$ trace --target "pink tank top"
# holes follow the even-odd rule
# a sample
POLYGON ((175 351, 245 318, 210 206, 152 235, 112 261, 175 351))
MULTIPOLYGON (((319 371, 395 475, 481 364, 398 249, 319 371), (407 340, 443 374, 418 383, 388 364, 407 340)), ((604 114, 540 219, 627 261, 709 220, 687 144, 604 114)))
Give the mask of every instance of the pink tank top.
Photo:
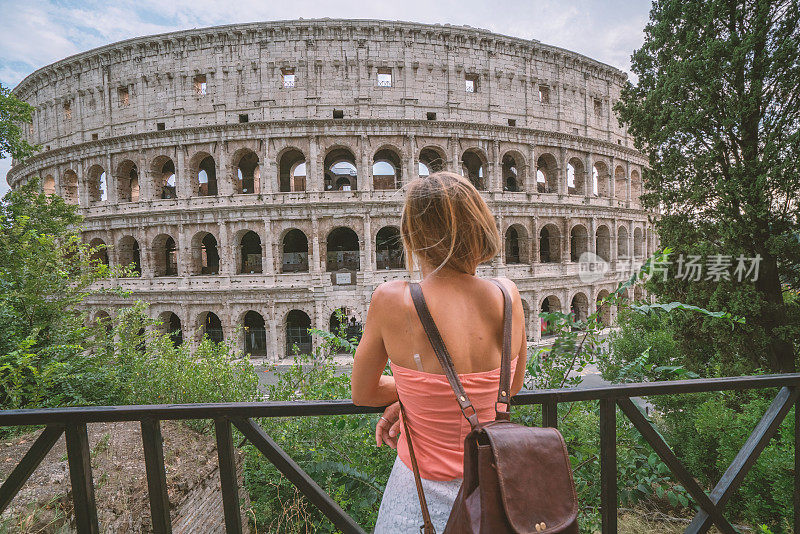
MULTIPOLYGON (((463 477, 463 441, 470 430, 470 424, 463 415, 456 400, 455 395, 445 375, 428 373, 391 364, 399 398, 405 408, 418 467, 422 478, 441 481, 463 477)), ((488 371, 458 375, 476 412, 480 422, 495 420, 495 405, 498 395, 500 372, 498 368, 488 371)), ((408 468, 412 467, 405 435, 401 434, 397 445, 398 456, 408 468)), ((511 363, 511 381, 513 384, 517 357, 511 363)))

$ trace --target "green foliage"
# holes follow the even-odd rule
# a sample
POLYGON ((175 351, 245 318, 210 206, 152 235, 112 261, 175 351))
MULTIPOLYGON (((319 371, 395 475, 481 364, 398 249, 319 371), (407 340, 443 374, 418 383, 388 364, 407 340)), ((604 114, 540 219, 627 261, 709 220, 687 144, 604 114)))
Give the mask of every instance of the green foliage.
POLYGON ((28 127, 32 122, 33 106, 16 98, 7 87, 3 87, 0 83, 0 159, 10 156, 15 159, 21 160, 28 157, 41 148, 30 144, 23 138, 22 127, 28 127))

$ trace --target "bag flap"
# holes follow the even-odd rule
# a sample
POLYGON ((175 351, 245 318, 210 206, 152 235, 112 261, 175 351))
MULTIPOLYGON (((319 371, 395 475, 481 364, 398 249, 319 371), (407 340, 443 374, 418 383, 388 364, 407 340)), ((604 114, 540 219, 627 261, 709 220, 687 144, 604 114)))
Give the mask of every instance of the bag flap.
POLYGON ((555 428, 536 428, 503 421, 486 424, 482 429, 488 439, 495 459, 502 502, 509 522, 515 532, 522 534, 538 534, 554 532, 575 521, 578 513, 577 497, 565 443, 560 433, 555 428), (547 525, 543 529, 536 531, 536 525, 543 522, 547 525))

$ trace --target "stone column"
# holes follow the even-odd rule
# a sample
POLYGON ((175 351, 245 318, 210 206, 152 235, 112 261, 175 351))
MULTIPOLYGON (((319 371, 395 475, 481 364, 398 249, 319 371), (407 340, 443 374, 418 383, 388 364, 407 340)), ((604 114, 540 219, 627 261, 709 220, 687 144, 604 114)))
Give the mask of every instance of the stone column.
POLYGON ((361 266, 361 270, 371 272, 375 270, 375 264, 373 250, 373 240, 371 230, 371 218, 369 213, 366 213, 363 218, 364 253, 365 260, 361 266))
POLYGON ((531 310, 532 332, 531 338, 534 343, 539 343, 541 340, 541 333, 540 304, 540 295, 538 291, 533 291, 532 302, 533 305, 531 310))
POLYGON ((614 157, 611 157, 609 173, 609 177, 608 178, 610 182, 609 185, 609 195, 611 199, 616 199, 616 184, 615 165, 616 165, 614 157))
POLYGON ((183 277, 191 276, 192 272, 192 259, 191 238, 188 234, 184 226, 180 224, 178 234, 178 263, 179 275, 183 277))
POLYGON ((309 151, 307 171, 307 189, 310 191, 314 191, 319 192, 324 190, 324 182, 323 177, 324 171, 321 167, 319 160, 319 143, 318 136, 312 136, 309 140, 309 151))
POLYGON ((409 151, 407 169, 403 174, 402 178, 398 185, 401 186, 409 182, 418 176, 417 149, 415 135, 409 135, 408 138, 409 151))
POLYGON ((78 179, 78 195, 79 205, 84 208, 88 207, 90 205, 89 196, 88 178, 85 174, 83 160, 77 160, 75 169, 78 179))
POLYGON ((219 143, 219 148, 215 156, 219 164, 219 171, 217 175, 217 180, 219 196, 230 196, 234 194, 230 165, 230 159, 226 142, 219 143))
POLYGON ((613 266, 618 259, 618 221, 615 217, 613 220, 613 228, 611 228, 610 237, 611 241, 610 246, 610 258, 613 266))
POLYGON ((531 237, 532 235, 531 248, 531 264, 532 266, 539 262, 540 258, 540 245, 539 238, 538 217, 533 215, 531 237))
POLYGON ((136 161, 140 191, 140 201, 144 201, 151 200, 155 198, 153 183, 154 178, 150 170, 145 153, 140 151, 136 161))
POLYGON ((563 217, 564 225, 564 230, 563 232, 564 236, 561 261, 563 263, 567 262, 571 262, 571 241, 570 220, 568 216, 563 217))
POLYGON ((190 198, 194 193, 192 190, 192 181, 189 170, 186 167, 185 147, 179 145, 176 149, 176 153, 175 170, 176 174, 175 178, 176 184, 176 194, 178 198, 190 198))
POLYGON ((593 152, 586 153, 585 162, 585 168, 586 166, 585 175, 585 193, 587 198, 590 198, 594 196, 593 179, 593 171, 594 173, 593 164, 594 166, 593 157, 593 152))
POLYGON ((529 157, 530 159, 528 167, 528 172, 526 172, 525 181, 523 188, 523 190, 529 193, 536 193, 537 191, 536 181, 537 177, 537 167, 535 146, 531 144, 528 146, 529 150, 529 157))
POLYGON ((488 186, 490 191, 495 192, 502 192, 504 188, 502 172, 502 163, 500 160, 500 154, 499 141, 495 140, 491 146, 491 151, 489 155, 488 174, 489 178, 489 182, 488 186))
POLYGON ((311 268, 313 273, 317 274, 321 272, 320 244, 319 243, 319 222, 316 215, 312 215, 312 261, 311 268))
POLYGON ((259 191, 264 194, 271 194, 279 189, 279 179, 277 175, 277 163, 271 154, 270 145, 270 138, 263 139, 263 160, 260 166, 260 186, 259 191))
POLYGON ((632 198, 632 191, 631 174, 630 163, 626 162, 625 170, 626 174, 626 202, 630 202, 632 198))
POLYGON ((114 204, 118 203, 118 193, 119 185, 118 178, 112 170, 112 162, 110 153, 106 153, 106 180, 107 202, 114 204))
POLYGON ((358 173, 357 180, 358 180, 357 189, 366 191, 370 191, 374 190, 374 186, 372 173, 372 169, 370 163, 369 145, 366 135, 362 135, 359 140, 360 156, 361 156, 360 169, 356 172, 358 173))
POLYGON ((269 276, 273 276, 277 271, 274 258, 274 236, 272 230, 271 219, 264 219, 265 231, 265 238, 262 244, 262 274, 269 276))
POLYGON ((231 276, 236 272, 235 265, 235 254, 232 254, 233 250, 231 246, 231 240, 229 234, 229 229, 226 222, 219 222, 219 232, 218 249, 220 257, 220 266, 219 273, 220 275, 231 276))
POLYGON ((557 191, 559 195, 565 195, 568 193, 567 174, 567 160, 566 149, 562 148, 561 147, 559 161, 557 162, 558 166, 556 170, 558 178, 558 187, 557 191))
POLYGON ((590 221, 588 250, 593 254, 597 254, 596 245, 597 217, 591 217, 590 221))

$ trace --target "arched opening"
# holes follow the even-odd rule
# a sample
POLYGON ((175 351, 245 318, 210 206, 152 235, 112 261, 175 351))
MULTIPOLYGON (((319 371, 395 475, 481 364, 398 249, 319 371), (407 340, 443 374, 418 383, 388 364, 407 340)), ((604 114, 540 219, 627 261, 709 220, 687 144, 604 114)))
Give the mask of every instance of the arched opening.
POLYGON ((629 257, 628 234, 628 230, 623 226, 618 227, 617 246, 617 257, 621 259, 629 257))
POLYGON ((643 234, 642 229, 638 227, 634 229, 634 255, 636 258, 640 258, 644 257, 644 245, 643 234))
POLYGON ((78 187, 78 176, 73 170, 66 170, 62 176, 63 180, 62 189, 64 201, 69 204, 73 204, 75 205, 79 204, 78 187))
POLYGON ((244 352, 254 356, 265 356, 267 352, 266 347, 266 334, 265 321, 262 315, 252 310, 246 313, 244 317, 244 352))
POLYGON ((461 162, 462 164, 462 175, 470 181, 477 190, 486 190, 485 171, 485 160, 477 149, 468 149, 463 153, 461 162))
MULTIPOLYGON (((545 313, 561 312, 561 307, 560 302, 556 296, 550 295, 543 300, 540 309, 540 314, 545 313)), ((541 337, 545 337, 555 335, 557 330, 555 325, 544 317, 540 317, 540 327, 541 337)))
POLYGON ((641 176, 637 170, 631 170, 631 199, 638 203, 642 203, 640 198, 643 193, 643 184, 641 176))
POLYGON ((45 195, 56 195, 55 181, 52 175, 46 175, 42 183, 42 190, 45 195))
POLYGON ((100 238, 95 238, 90 241, 89 245, 93 249, 91 257, 91 260, 97 264, 100 264, 108 266, 109 262, 108 252, 106 243, 100 238))
POLYGON ((239 246, 240 254, 239 274, 251 274, 262 273, 262 247, 261 240, 258 234, 252 231, 247 231, 242 235, 239 246))
POLYGON ((541 193, 556 193, 559 191, 558 184, 558 167, 557 162, 554 156, 546 153, 541 155, 537 161, 537 191, 541 193))
POLYGON ((519 167, 516 158, 511 154, 507 154, 503 156, 502 163, 503 190, 509 192, 517 192, 521 190, 519 167))
POLYGON ((124 236, 119 242, 117 249, 120 265, 124 267, 130 267, 135 277, 141 275, 141 270, 140 249, 137 240, 131 236, 124 236))
POLYGON ((593 192, 594 196, 601 197, 609 197, 609 180, 610 178, 608 168, 603 162, 595 162, 592 170, 593 192))
POLYGON ((374 155, 372 172, 373 174, 373 187, 377 190, 390 190, 397 189, 401 181, 401 165, 400 158, 395 151, 388 149, 381 149, 374 155))
POLYGON ((236 160, 236 176, 234 180, 234 192, 238 194, 249 194, 258 193, 260 172, 259 159, 257 154, 251 150, 247 149, 239 153, 241 154, 236 160))
POLYGON ((311 326, 311 321, 308 315, 303 311, 294 309, 287 314, 286 323, 286 355, 291 355, 295 353, 294 349, 296 346, 299 354, 310 354, 312 349, 311 336, 308 330, 311 326))
POLYGON ((621 166, 617 166, 615 170, 614 176, 615 182, 615 197, 620 200, 625 200, 627 196, 627 181, 625 169, 621 166))
POLYGON ((444 170, 446 163, 446 158, 437 148, 427 147, 420 151, 418 162, 418 174, 421 178, 430 174, 444 170))
POLYGON ((340 307, 331 314, 329 324, 329 331, 337 335, 341 334, 345 338, 349 340, 353 338, 360 341, 362 333, 362 324, 358 319, 355 313, 350 309, 346 307, 340 307))
POLYGON ((130 160, 125 160, 117 167, 118 197, 119 202, 138 202, 140 197, 138 169, 135 163, 130 160))
POLYGON ((280 192, 285 192, 306 191, 306 186, 307 167, 304 154, 300 151, 296 149, 290 149, 280 156, 279 163, 279 188, 280 192))
POLYGON ((505 237, 505 264, 517 264, 521 263, 520 248, 519 236, 516 228, 512 226, 507 229, 505 237))
POLYGON ((584 293, 579 292, 574 295, 570 307, 570 312, 573 317, 573 321, 578 322, 585 322, 588 317, 588 299, 584 293))
POLYGON ((588 251, 588 230, 582 225, 576 225, 571 229, 570 236, 571 261, 576 262, 580 261, 581 256, 588 251))
POLYGON ((207 155, 199 162, 197 169, 197 196, 214 196, 218 195, 218 185, 216 171, 216 164, 213 156, 207 155))
POLYGON ((576 158, 571 158, 567 165, 567 182, 568 194, 573 195, 585 195, 585 183, 584 166, 580 159, 576 158))
POLYGON ((173 199, 177 198, 176 187, 176 178, 174 162, 169 158, 165 156, 160 156, 153 161, 153 171, 155 183, 155 190, 159 198, 164 199, 173 199))
POLYGON ((325 158, 324 164, 325 172, 324 185, 325 183, 325 190, 339 190, 348 191, 357 189, 357 170, 353 153, 349 149, 343 148, 338 148, 330 151, 325 158))
POLYGON ((600 225, 596 231, 596 241, 595 246, 596 254, 606 262, 610 262, 611 239, 608 227, 604 225, 600 225))
POLYGON ((220 260, 217 241, 214 235, 208 232, 199 232, 193 238, 192 242, 193 264, 193 274, 198 275, 215 275, 219 274, 220 260))
POLYGON ((352 229, 344 227, 337 227, 328 234, 326 244, 327 251, 326 260, 326 270, 330 272, 343 269, 355 271, 360 270, 360 250, 358 236, 352 229))
POLYGON ((539 241, 540 263, 559 263, 561 260, 561 242, 559 228, 553 224, 548 224, 540 230, 539 241))
POLYGON ((89 168, 88 176, 89 196, 90 203, 94 203, 103 202, 107 201, 107 179, 105 170, 99 165, 94 165, 89 168))
POLYGON ((177 265, 177 249, 175 241, 171 236, 164 234, 160 234, 154 239, 153 246, 153 256, 155 261, 154 270, 154 276, 158 277, 163 276, 177 276, 178 272, 177 265))
POLYGON ((308 272, 309 268, 308 257, 308 240, 305 234, 299 229, 290 229, 284 237, 282 247, 282 272, 308 272))
POLYGON ((215 343, 222 343, 224 336, 222 325, 218 316, 212 312, 205 312, 202 317, 201 327, 201 335, 208 338, 211 341, 215 343))
POLYGON ((598 314, 598 318, 601 323, 605 327, 611 326, 611 308, 610 304, 606 302, 601 304, 602 301, 609 296, 609 292, 606 290, 601 290, 598 294, 596 300, 597 308, 599 312, 598 314))
POLYGON ((380 229, 376 235, 376 266, 378 270, 391 269, 401 269, 404 265, 404 252, 401 239, 400 231, 397 227, 391 226, 387 226, 380 229))
POLYGON ((182 327, 180 319, 174 312, 164 312, 158 317, 161 322, 160 331, 165 334, 169 334, 171 340, 174 346, 178 346, 183 343, 183 338, 182 327))

